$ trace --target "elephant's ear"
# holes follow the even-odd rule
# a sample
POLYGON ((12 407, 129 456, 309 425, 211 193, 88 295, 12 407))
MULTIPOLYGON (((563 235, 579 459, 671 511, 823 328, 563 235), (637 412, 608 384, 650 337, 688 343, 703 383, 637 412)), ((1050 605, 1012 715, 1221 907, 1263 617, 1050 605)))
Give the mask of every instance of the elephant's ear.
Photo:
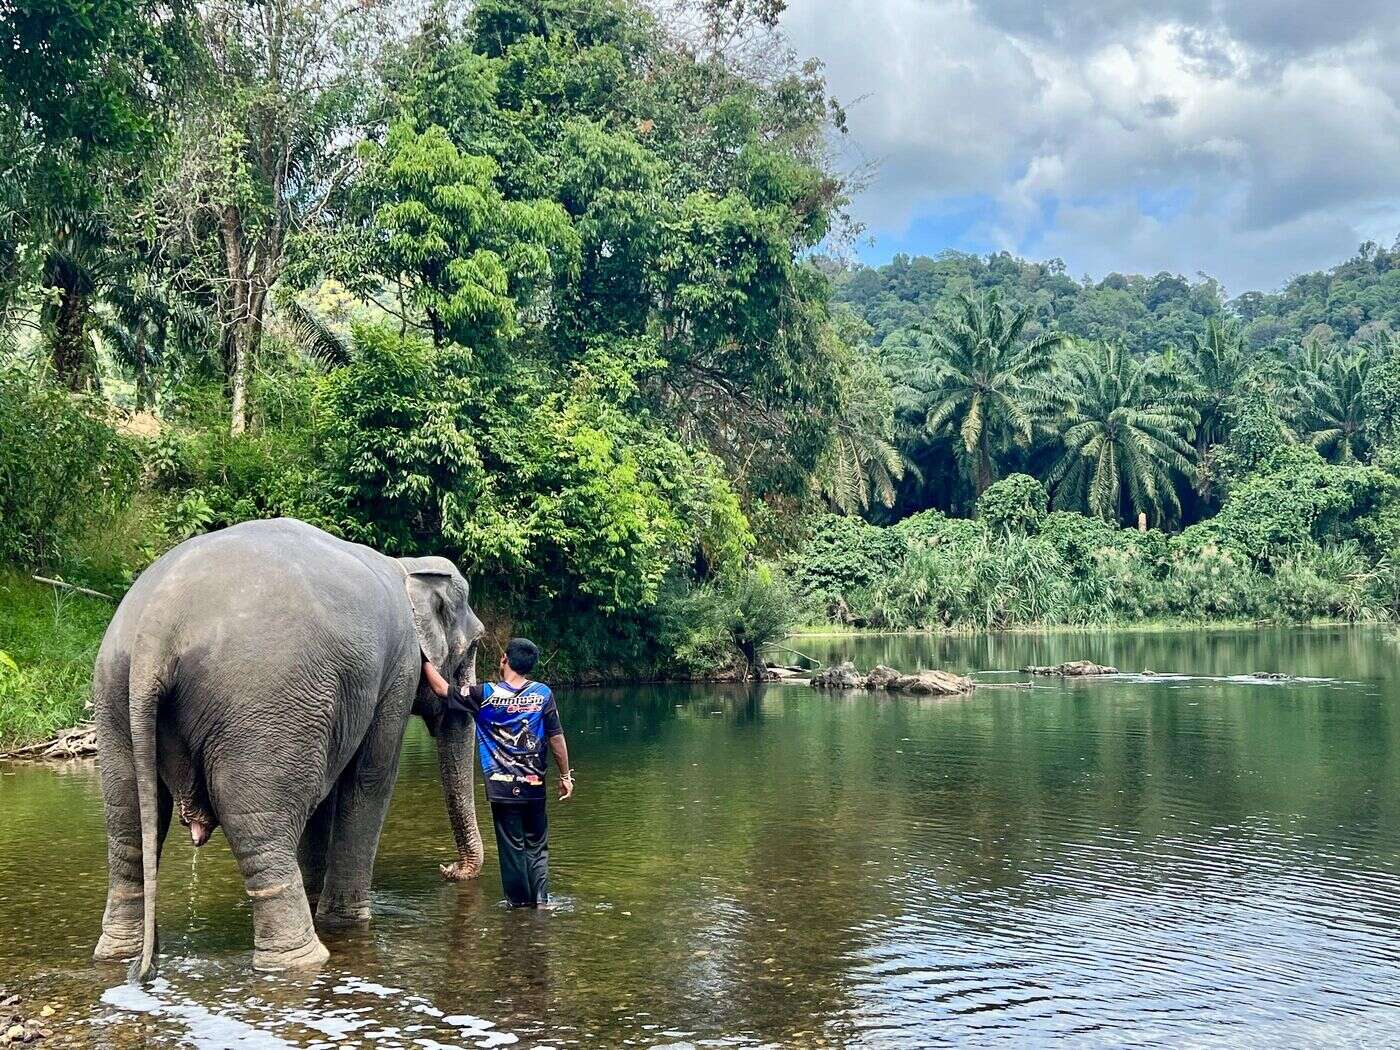
POLYGON ((449 651, 446 629, 446 590, 455 573, 455 569, 447 559, 435 558, 402 558, 406 572, 406 587, 416 630, 423 654, 433 665, 441 670, 445 669, 449 651))

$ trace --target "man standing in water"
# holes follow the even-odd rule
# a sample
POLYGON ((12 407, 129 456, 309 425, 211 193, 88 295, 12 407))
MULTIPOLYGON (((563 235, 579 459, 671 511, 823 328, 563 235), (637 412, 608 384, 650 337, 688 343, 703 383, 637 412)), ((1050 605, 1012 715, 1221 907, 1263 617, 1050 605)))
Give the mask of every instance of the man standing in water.
POLYGON ((566 745, 554 697, 548 687, 526 677, 538 662, 539 650, 529 639, 513 638, 508 642, 500 664, 501 681, 462 689, 449 684, 431 663, 424 661, 424 674, 431 690, 446 701, 446 717, 474 717, 479 733, 479 754, 492 813, 504 891, 512 907, 548 904, 548 829, 545 796, 546 749, 553 754, 559 774, 559 799, 564 802, 574 792, 566 745))

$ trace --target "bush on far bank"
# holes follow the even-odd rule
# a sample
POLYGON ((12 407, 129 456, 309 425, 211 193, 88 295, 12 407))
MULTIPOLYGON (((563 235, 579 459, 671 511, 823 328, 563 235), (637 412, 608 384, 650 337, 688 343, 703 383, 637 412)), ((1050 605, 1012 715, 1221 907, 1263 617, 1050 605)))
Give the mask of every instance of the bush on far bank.
POLYGON ((1231 490, 1219 515, 1179 534, 1125 529, 1075 512, 1044 512, 1043 487, 1025 475, 1013 475, 990 487, 979 502, 977 519, 954 519, 929 510, 886 528, 851 519, 826 518, 817 524, 808 543, 786 563, 810 621, 896 629, 998 629, 1036 625, 1126 624, 1147 621, 1263 620, 1294 623, 1320 619, 1361 621, 1393 618, 1400 609, 1400 575, 1395 566, 1396 539, 1400 534, 1400 479, 1372 466, 1330 466, 1309 448, 1288 447, 1231 490))

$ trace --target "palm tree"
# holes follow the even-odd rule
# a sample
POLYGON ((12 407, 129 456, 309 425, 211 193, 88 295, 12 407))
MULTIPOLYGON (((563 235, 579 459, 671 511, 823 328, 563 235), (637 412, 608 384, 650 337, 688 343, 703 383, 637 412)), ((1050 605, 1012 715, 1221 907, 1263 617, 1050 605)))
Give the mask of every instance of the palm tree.
POLYGON ((1149 367, 1137 361, 1121 346, 1099 343, 1073 358, 1066 375, 1071 405, 1063 420, 1064 450, 1047 477, 1056 507, 1086 510, 1089 514, 1113 521, 1121 520, 1125 510, 1159 522, 1179 517, 1181 508, 1176 486, 1177 479, 1194 480, 1193 450, 1189 438, 1200 417, 1184 395, 1161 391, 1149 367))
POLYGON ((931 341, 932 361, 904 377, 905 388, 896 392, 901 401, 914 400, 922 417, 926 434, 951 436, 962 466, 978 497, 999 477, 1001 455, 1013 445, 1029 446, 1035 431, 1049 411, 1062 403, 1046 385, 1056 349, 1068 339, 1062 333, 1048 333, 1026 340, 1021 337, 1034 312, 1032 305, 1015 312, 992 291, 979 299, 960 294, 955 313, 929 329, 920 329, 931 341))
POLYGON ((875 502, 886 508, 894 506, 898 484, 912 467, 886 437, 865 428, 842 421, 836 425, 817 476, 819 491, 833 511, 847 515, 866 513, 875 502))
POLYGON ((164 373, 181 354, 192 356, 201 352, 209 355, 216 345, 217 335, 208 311, 173 287, 156 281, 150 273, 132 264, 131 273, 107 290, 102 307, 95 315, 95 330, 106 345, 116 366, 134 379, 137 411, 155 407, 156 395, 164 373))
POLYGON ((843 414, 836 422, 814 479, 817 489, 832 510, 847 515, 865 513, 875 503, 887 508, 894 505, 898 484, 908 471, 917 472, 892 442, 894 435, 894 406, 890 384, 868 352, 852 356, 842 397, 843 414))
POLYGON ((1299 418, 1299 430, 1312 445, 1330 461, 1353 464, 1364 457, 1367 447, 1365 427, 1367 415, 1364 397, 1366 382, 1374 357, 1365 347, 1354 350, 1334 352, 1323 359, 1317 368, 1311 388, 1311 398, 1302 406, 1299 418))
POLYGON ((1190 345, 1180 353, 1181 376, 1189 393, 1190 405, 1200 414, 1194 441, 1198 456, 1203 455, 1210 446, 1222 442, 1226 436, 1228 407, 1232 399, 1242 391, 1246 383, 1262 374, 1258 365, 1245 350, 1243 337, 1237 328, 1217 319, 1210 319, 1204 338, 1196 333, 1190 333, 1190 345))

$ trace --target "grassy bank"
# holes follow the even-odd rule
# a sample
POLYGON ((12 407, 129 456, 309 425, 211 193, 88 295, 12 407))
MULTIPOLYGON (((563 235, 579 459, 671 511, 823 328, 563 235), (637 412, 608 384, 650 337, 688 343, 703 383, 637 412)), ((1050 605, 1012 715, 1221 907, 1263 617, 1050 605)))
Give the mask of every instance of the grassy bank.
POLYGON ((9 658, 0 657, 0 751, 45 739, 60 729, 81 720, 89 697, 92 666, 104 632, 115 609, 115 604, 43 584, 10 570, 0 570, 0 650, 9 658))
POLYGON ((1301 621, 1235 618, 1224 618, 1205 621, 1181 618, 1158 618, 1134 622, 1091 624, 1021 624, 994 629, 971 626, 893 629, 860 627, 841 624, 831 625, 813 624, 794 627, 786 639, 924 635, 935 636, 970 636, 984 634, 1078 634, 1109 631, 1120 634, 1131 633, 1181 632, 1357 626, 1357 621, 1338 618, 1315 618, 1301 621))

